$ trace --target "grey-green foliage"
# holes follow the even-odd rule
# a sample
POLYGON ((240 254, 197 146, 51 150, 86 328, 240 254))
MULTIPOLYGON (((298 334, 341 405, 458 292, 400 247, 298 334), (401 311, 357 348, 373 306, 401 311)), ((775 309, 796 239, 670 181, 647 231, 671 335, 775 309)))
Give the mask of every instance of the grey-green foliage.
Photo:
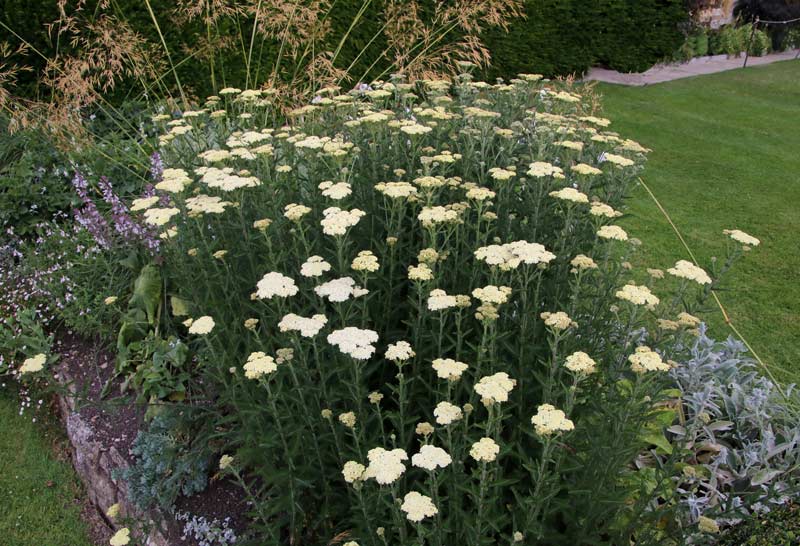
POLYGON ((129 499, 142 509, 146 509, 156 505, 170 511, 179 495, 188 496, 201 492, 206 488, 210 458, 210 452, 206 446, 194 443, 188 422, 177 410, 166 410, 155 416, 147 430, 140 431, 133 445, 132 452, 136 459, 131 466, 120 473, 127 485, 129 499))
POLYGON ((695 522, 700 515, 714 517, 722 522, 733 523, 755 511, 767 511, 771 505, 783 504, 798 493, 800 453, 800 425, 793 407, 784 397, 794 397, 792 386, 782 394, 779 387, 761 374, 742 343, 731 338, 721 344, 707 337, 703 326, 688 359, 671 373, 683 394, 685 424, 672 426, 669 430, 685 443, 692 452, 692 470, 687 472, 679 492, 690 522, 695 522))

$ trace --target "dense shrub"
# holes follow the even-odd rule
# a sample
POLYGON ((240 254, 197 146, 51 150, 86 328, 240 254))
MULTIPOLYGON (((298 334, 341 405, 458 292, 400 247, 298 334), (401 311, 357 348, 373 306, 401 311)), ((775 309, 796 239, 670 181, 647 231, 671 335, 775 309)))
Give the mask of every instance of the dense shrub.
MULTIPOLYGON (((254 530, 264 543, 326 543, 343 532, 363 543, 411 544, 416 542, 481 544, 522 534, 554 544, 674 541, 692 521, 680 505, 681 465, 694 453, 664 431, 678 420, 672 379, 665 373, 684 353, 698 320, 688 314, 707 294, 712 278, 691 263, 676 264, 668 278, 654 269, 645 285, 631 285, 626 258, 637 248, 613 221, 647 150, 604 129, 610 121, 591 116, 581 96, 525 76, 508 85, 489 86, 462 75, 456 82, 395 80, 338 96, 336 88, 321 91, 314 103, 291 112, 288 125, 264 92, 228 90, 199 110, 155 117, 162 125, 161 152, 165 165, 152 196, 135 200, 129 208, 162 234, 157 267, 161 297, 130 297, 128 310, 150 318, 151 334, 180 349, 179 359, 158 358, 184 374, 181 406, 203 416, 201 436, 214 438, 222 472, 238 480, 253 503, 254 530)), ((118 371, 134 378, 148 363, 121 363, 118 371)), ((173 389, 151 385, 149 399, 155 403, 173 389)), ((732 242, 729 264, 743 253, 743 243, 732 242)), ((736 231, 732 236, 752 246, 758 242, 736 231)))
POLYGON ((548 75, 581 74, 592 65, 602 65, 625 72, 642 71, 670 55, 679 48, 683 40, 681 25, 688 21, 688 13, 682 0, 650 0, 644 1, 616 0, 593 1, 579 0, 529 0, 525 2, 527 19, 513 22, 508 33, 493 32, 488 42, 493 60, 490 75, 507 77, 519 72, 534 71, 548 75))

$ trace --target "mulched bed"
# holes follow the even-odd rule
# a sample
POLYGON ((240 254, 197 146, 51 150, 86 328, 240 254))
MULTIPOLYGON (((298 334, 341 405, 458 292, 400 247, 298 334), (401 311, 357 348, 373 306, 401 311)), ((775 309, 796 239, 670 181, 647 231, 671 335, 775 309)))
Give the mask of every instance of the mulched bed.
MULTIPOLYGON (((114 378, 104 400, 100 398, 106 383, 113 377, 115 356, 98 340, 87 340, 67 332, 57 336, 54 351, 60 354, 59 367, 66 375, 74 380, 73 386, 77 395, 76 410, 91 426, 95 435, 94 439, 104 446, 114 445, 129 461, 134 462, 130 450, 139 431, 144 425, 145 405, 135 404, 135 396, 121 395, 122 377, 114 378)), ((236 484, 228 480, 211 480, 206 490, 189 498, 180 497, 176 504, 176 511, 206 518, 210 522, 231 517, 229 525, 239 537, 246 527, 247 519, 244 515, 248 509, 244 494, 236 484)), ((182 524, 169 517, 164 517, 169 523, 168 538, 171 544, 183 546, 198 546, 193 538, 182 539, 182 524)), ((108 534, 96 529, 92 534, 98 545, 107 546, 108 534)), ((91 510, 87 510, 93 528, 97 528, 97 522, 91 510)))

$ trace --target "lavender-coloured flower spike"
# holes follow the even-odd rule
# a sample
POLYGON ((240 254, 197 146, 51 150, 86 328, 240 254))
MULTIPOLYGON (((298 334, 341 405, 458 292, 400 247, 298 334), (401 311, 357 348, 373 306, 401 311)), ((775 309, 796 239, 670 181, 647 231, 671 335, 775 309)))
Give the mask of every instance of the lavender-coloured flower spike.
POLYGON ((74 215, 77 223, 90 233, 98 245, 104 248, 109 248, 111 241, 110 228, 107 222, 100 213, 95 204, 88 194, 88 183, 81 173, 76 171, 72 181, 73 186, 83 203, 82 207, 74 210, 74 215))

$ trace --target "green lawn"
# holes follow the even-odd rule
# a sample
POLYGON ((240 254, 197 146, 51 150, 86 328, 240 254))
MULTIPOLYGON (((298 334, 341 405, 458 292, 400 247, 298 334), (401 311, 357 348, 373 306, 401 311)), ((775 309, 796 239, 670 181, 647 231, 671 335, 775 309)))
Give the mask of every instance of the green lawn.
MULTIPOLYGON (((763 242, 730 272, 720 297, 734 323, 759 354, 782 380, 800 380, 800 178, 800 60, 767 65, 638 88, 604 84, 596 86, 613 129, 653 149, 643 178, 671 216, 704 267, 712 256, 723 256, 726 242, 721 230, 735 227, 759 238, 763 242)), ((687 255, 668 223, 641 186, 634 189, 626 223, 633 235, 644 241, 644 257, 648 265, 666 267, 687 255)), ((706 316, 716 337, 725 337, 730 333, 719 311, 709 310, 706 316)))
POLYGON ((90 546, 86 525, 80 518, 80 491, 76 476, 69 462, 55 460, 51 443, 46 439, 56 434, 55 429, 32 423, 30 411, 23 416, 17 416, 18 406, 7 393, 0 393, 0 494, 2 509, 0 513, 0 543, 4 546, 90 546))

